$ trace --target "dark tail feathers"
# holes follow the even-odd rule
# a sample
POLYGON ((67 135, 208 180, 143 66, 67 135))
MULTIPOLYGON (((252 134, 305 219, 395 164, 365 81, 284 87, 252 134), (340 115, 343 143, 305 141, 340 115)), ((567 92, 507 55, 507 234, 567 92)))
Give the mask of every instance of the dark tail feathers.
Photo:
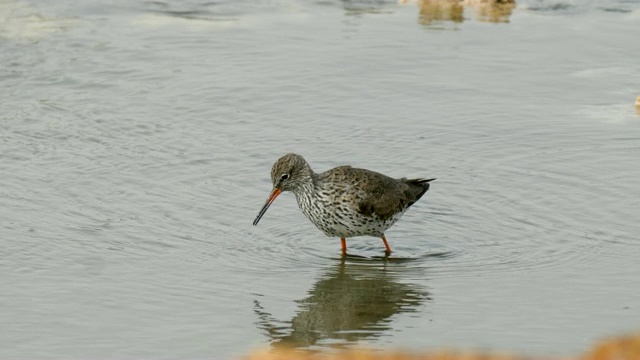
POLYGON ((408 179, 404 181, 409 185, 410 189, 409 191, 413 194, 414 199, 409 206, 419 200, 428 190, 430 186, 429 182, 437 179, 435 178, 429 179, 420 178, 416 179, 408 179))

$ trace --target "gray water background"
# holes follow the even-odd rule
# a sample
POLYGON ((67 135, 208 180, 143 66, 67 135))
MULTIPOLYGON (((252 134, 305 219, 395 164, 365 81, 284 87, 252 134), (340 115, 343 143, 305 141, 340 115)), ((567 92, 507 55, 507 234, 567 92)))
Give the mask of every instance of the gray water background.
POLYGON ((424 19, 418 5, 381 1, 133 1, 4 1, 0 3, 0 358, 231 358, 257 348, 281 344, 316 349, 357 346, 426 350, 447 346, 555 355, 578 354, 598 339, 640 329, 640 120, 632 104, 640 89, 640 1, 522 1, 501 23, 483 21, 468 7, 462 21, 424 19), (280 196, 256 228, 251 223, 271 189, 269 169, 277 158, 290 150, 304 155, 317 172, 346 163, 398 177, 437 177, 430 190, 387 234, 394 255, 385 262, 379 238, 349 239, 349 252, 366 257, 341 260, 339 240, 327 238, 301 214, 291 193, 280 196))

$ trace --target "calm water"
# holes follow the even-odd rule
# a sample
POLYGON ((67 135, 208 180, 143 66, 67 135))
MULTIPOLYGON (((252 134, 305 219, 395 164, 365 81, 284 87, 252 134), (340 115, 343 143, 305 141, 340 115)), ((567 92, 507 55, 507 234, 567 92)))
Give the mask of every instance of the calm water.
POLYGON ((317 349, 358 346, 423 350, 451 346, 561 355, 578 353, 599 338, 640 329, 640 119, 632 105, 640 90, 640 1, 520 1, 514 10, 498 12, 485 9, 437 9, 387 1, 188 1, 184 2, 2 1, 0 8, 0 358, 231 358, 255 348, 283 344, 317 349), (394 256, 382 261, 382 242, 372 237, 349 240, 350 252, 366 257, 340 260, 340 240, 326 238, 301 214, 291 194, 281 195, 257 227, 250 225, 270 191, 269 167, 279 156, 292 150, 305 156, 317 172, 346 163, 396 176, 437 177, 430 191, 387 234, 394 256))

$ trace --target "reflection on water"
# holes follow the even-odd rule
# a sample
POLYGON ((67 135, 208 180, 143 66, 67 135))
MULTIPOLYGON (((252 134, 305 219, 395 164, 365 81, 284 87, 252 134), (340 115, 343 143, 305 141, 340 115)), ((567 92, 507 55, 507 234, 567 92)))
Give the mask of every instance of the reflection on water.
POLYGON ((635 106, 636 112, 639 117, 640 115, 640 94, 636 99, 635 106))
POLYGON ((423 0, 418 2, 420 7, 419 16, 419 22, 424 25, 429 25, 435 22, 446 21, 451 21, 455 23, 460 23, 464 21, 464 7, 461 2, 454 0, 423 0))
POLYGON ((508 22, 512 12, 516 5, 515 0, 487 0, 485 1, 464 1, 472 4, 471 5, 475 10, 478 21, 498 23, 499 22, 508 22))
POLYGON ((27 2, 19 1, 6 0, 0 2, 0 39, 33 40, 37 40, 48 34, 58 32, 79 24, 79 19, 51 16, 52 15, 42 13, 27 2))
POLYGON ((393 11, 393 7, 397 5, 395 1, 391 0, 378 0, 374 1, 364 0, 340 0, 341 5, 345 11, 345 15, 351 16, 355 16, 363 14, 375 14, 390 13, 393 11))
POLYGON ((298 312, 290 321, 277 321, 256 299, 254 311, 259 317, 257 324, 267 335, 274 346, 284 345, 295 347, 307 347, 315 345, 324 340, 328 340, 333 344, 353 343, 362 339, 375 338, 392 329, 390 317, 397 313, 414 312, 425 301, 431 300, 429 293, 415 285, 398 282, 388 262, 373 264, 369 262, 359 262, 348 260, 343 260, 319 279, 308 292, 308 296, 298 301, 298 312))
MULTIPOLYGON (((419 22, 424 25, 430 25, 441 22, 448 21, 461 24, 464 20, 464 12, 465 8, 471 8, 475 10, 477 20, 483 22, 491 22, 495 23, 502 22, 508 22, 511 14, 516 5, 515 0, 420 0, 416 1, 419 6, 419 22)), ((400 0, 401 3, 414 2, 407 0, 400 0)))

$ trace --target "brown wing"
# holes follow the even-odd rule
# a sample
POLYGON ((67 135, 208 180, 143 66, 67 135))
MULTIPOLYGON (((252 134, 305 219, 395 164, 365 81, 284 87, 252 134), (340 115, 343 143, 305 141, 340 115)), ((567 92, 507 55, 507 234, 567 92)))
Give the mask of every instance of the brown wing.
POLYGON ((365 215, 371 215, 375 213, 383 220, 387 219, 411 206, 424 195, 429 188, 429 181, 434 179, 394 179, 378 173, 373 173, 369 179, 367 186, 366 194, 359 203, 359 212, 365 215))

